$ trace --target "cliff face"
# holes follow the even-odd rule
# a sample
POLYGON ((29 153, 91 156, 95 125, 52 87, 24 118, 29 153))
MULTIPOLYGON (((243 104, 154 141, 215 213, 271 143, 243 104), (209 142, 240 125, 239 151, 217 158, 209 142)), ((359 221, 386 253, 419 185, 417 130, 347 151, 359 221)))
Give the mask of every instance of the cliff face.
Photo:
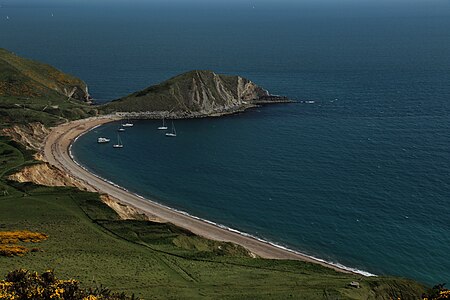
POLYGON ((38 164, 27 166, 22 169, 16 173, 9 176, 8 179, 19 182, 32 182, 36 184, 47 186, 62 186, 77 187, 83 190, 87 190, 86 189, 85 185, 77 180, 68 175, 64 172, 52 166, 47 163, 38 164))
POLYGON ((207 114, 242 106, 250 101, 256 100, 263 96, 268 95, 268 92, 259 87, 252 82, 239 76, 231 77, 216 74, 212 72, 196 71, 191 74, 192 80, 190 85, 187 90, 174 90, 173 95, 179 99, 184 104, 187 111, 192 111, 207 114))
POLYGON ((46 136, 49 134, 50 130, 40 123, 30 123, 25 125, 17 125, 7 128, 1 130, 0 135, 8 136, 25 146, 27 149, 31 149, 37 151, 42 150, 46 136))
POLYGON ((37 62, 20 57, 4 49, 0 49, 0 97, 23 97, 27 98, 46 97, 58 97, 71 98, 85 102, 89 102, 90 98, 86 84, 79 79, 64 73, 48 65, 37 62))
MULTIPOLYGON (((172 78, 160 84, 148 88, 112 102, 103 106, 101 110, 108 113, 115 112, 129 112, 165 115, 168 117, 192 117, 217 115, 235 112, 256 105, 260 99, 268 98, 269 94, 268 92, 251 81, 239 76, 232 76, 220 75, 210 71, 192 71, 172 78)), ((272 102, 286 102, 287 99, 279 97, 274 97, 272 102)))
POLYGON ((155 222, 160 223, 166 222, 165 221, 153 215, 145 214, 135 208, 121 203, 116 199, 103 193, 100 197, 103 203, 107 204, 110 207, 117 213, 122 220, 142 220, 155 222))

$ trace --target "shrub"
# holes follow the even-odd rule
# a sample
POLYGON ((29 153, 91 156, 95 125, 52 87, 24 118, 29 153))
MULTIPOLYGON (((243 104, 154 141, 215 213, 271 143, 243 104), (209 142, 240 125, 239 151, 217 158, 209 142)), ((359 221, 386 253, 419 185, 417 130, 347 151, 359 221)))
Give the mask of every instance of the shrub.
POLYGON ((34 243, 42 241, 48 239, 48 237, 46 234, 34 232, 26 231, 8 231, 6 232, 0 232, 0 244, 12 244, 20 242, 32 242, 34 243))
POLYGON ((130 297, 122 293, 113 293, 108 289, 101 287, 84 289, 80 287, 79 281, 73 280, 61 280, 57 279, 53 271, 47 271, 41 274, 21 269, 8 273, 4 281, 0 281, 0 299, 17 300, 23 300, 27 299, 42 300, 58 299, 65 300, 121 300, 136 299, 134 295, 130 297))
POLYGON ((22 256, 29 252, 29 249, 23 246, 15 245, 8 245, 0 244, 0 256, 6 256, 10 257, 15 256, 22 256))
MULTIPOLYGON (((26 231, 8 231, 6 232, 0 232, 0 256, 6 256, 10 257, 15 256, 22 256, 31 251, 27 247, 21 245, 17 245, 17 243, 22 242, 27 243, 31 242, 33 243, 40 242, 49 238, 47 235, 42 233, 26 231)), ((32 248, 31 252, 40 251, 36 248, 32 248)))

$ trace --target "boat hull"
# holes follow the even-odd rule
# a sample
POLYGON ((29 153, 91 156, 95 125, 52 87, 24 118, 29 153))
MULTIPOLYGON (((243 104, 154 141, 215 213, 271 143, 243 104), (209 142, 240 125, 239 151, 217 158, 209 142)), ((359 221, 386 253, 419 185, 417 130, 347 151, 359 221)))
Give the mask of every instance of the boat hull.
POLYGON ((98 138, 97 141, 97 143, 109 143, 110 141, 110 139, 104 138, 98 138))

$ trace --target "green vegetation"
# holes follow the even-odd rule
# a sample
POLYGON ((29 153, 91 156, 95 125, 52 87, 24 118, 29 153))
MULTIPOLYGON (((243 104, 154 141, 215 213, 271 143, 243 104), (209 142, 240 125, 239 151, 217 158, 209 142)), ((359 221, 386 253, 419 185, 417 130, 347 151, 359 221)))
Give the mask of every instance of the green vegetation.
POLYGON ((78 279, 84 288, 100 282, 115 291, 133 294, 146 299, 179 299, 226 298, 230 299, 267 298, 287 299, 292 298, 317 299, 387 299, 399 296, 403 299, 418 299, 423 291, 423 287, 415 282, 403 279, 382 277, 368 278, 340 273, 317 265, 298 261, 282 261, 250 258, 243 248, 231 244, 207 240, 169 224, 162 224, 145 221, 121 221, 115 212, 99 200, 98 194, 81 191, 74 188, 60 188, 39 186, 6 181, 4 176, 13 170, 33 162, 30 153, 15 143, 2 139, 0 143, 1 162, 0 167, 0 230, 5 231, 27 230, 46 233, 50 238, 39 243, 40 252, 33 252, 21 257, 0 257, 1 276, 12 270, 24 268, 41 272, 54 268, 61 277, 78 279), (361 289, 352 288, 347 285, 354 280, 361 282, 361 289))
POLYGON ((86 85, 79 79, 63 73, 48 65, 25 59, 3 49, 0 50, 0 128, 9 126, 13 124, 25 124, 31 122, 40 122, 48 126, 52 126, 65 121, 70 120, 87 117, 91 115, 95 115, 97 111, 85 102, 89 100, 87 93, 86 85))

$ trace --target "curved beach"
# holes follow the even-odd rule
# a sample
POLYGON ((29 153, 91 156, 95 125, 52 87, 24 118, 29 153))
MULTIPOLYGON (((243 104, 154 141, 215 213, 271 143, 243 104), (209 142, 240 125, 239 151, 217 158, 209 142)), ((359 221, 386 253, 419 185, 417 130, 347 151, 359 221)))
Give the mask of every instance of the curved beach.
POLYGON ((299 260, 318 264, 342 272, 369 276, 373 274, 361 272, 342 266, 336 265, 287 249, 283 248, 241 233, 195 217, 179 211, 177 211, 153 201, 132 193, 91 173, 73 160, 70 151, 71 144, 82 134, 100 125, 117 120, 115 117, 99 117, 75 121, 63 124, 53 129, 46 139, 44 150, 44 157, 51 164, 83 182, 87 190, 107 194, 115 198, 124 204, 135 208, 147 214, 155 216, 163 220, 174 224, 206 238, 215 240, 231 242, 242 246, 258 256, 270 259, 284 259, 299 260))

